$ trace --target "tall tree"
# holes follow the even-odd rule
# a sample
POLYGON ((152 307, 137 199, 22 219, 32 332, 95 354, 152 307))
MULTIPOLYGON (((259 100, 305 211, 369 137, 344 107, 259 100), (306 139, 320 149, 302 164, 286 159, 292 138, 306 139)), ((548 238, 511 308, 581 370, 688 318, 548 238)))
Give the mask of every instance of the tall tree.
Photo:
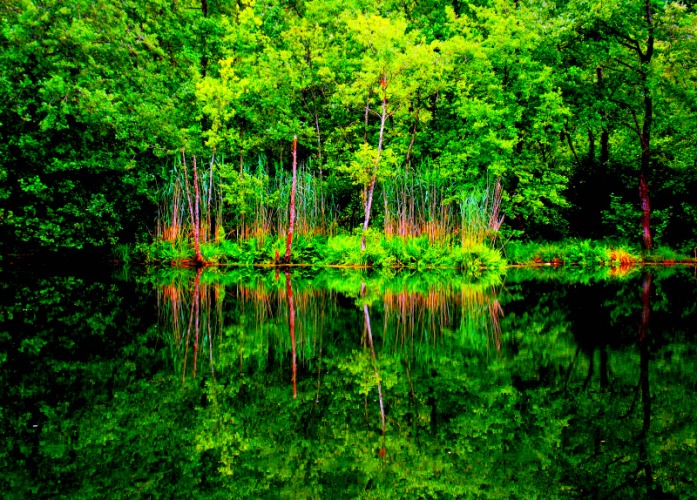
MULTIPOLYGON (((593 109, 600 129, 601 163, 607 164, 613 156, 615 163, 633 164, 636 173, 639 198, 641 237, 643 247, 648 251, 653 245, 652 209, 650 184, 658 182, 657 169, 666 166, 660 148, 680 126, 669 119, 669 109, 677 110, 694 118, 694 108, 688 100, 676 99, 674 94, 683 92, 685 82, 675 78, 675 66, 668 63, 692 43, 695 28, 685 21, 694 20, 684 7, 671 3, 643 0, 639 2, 590 3, 571 2, 567 5, 572 37, 577 37, 570 46, 575 62, 567 70, 567 74, 578 75, 593 83, 594 90, 583 93, 574 110, 576 119, 589 115, 588 110, 593 109), (615 152, 610 151, 610 141, 614 144, 615 152)), ((683 78, 690 73, 694 76, 694 62, 687 59, 683 62, 681 71, 683 78)), ((595 136, 589 131, 588 143, 589 155, 594 154, 595 136)))
POLYGON ((379 180, 394 174, 396 166, 409 158, 417 119, 426 122, 430 117, 426 111, 418 112, 418 95, 431 93, 438 43, 427 44, 421 34, 417 30, 408 31, 406 21, 396 16, 389 18, 373 15, 358 15, 345 17, 350 46, 354 51, 354 71, 343 77, 348 80, 339 86, 335 97, 340 104, 354 113, 352 124, 352 139, 346 142, 345 150, 353 152, 350 161, 339 164, 339 169, 350 176, 354 182, 363 188, 362 198, 364 210, 361 250, 365 249, 365 236, 370 221, 373 197, 376 184, 379 180), (408 142, 410 137, 412 141, 405 148, 405 138, 408 142))
POLYGON ((156 164, 162 162, 161 156, 180 142, 180 131, 195 114, 189 102, 176 99, 190 84, 186 77, 191 61, 175 35, 182 13, 168 2, 114 4, 106 1, 51 1, 13 0, 0 6, 0 134, 2 140, 0 155, 7 197, 3 202, 2 240, 15 251, 32 251, 42 248, 76 248, 109 245, 124 237, 133 239, 139 231, 146 236, 149 223, 144 214, 154 212, 156 164))
POLYGON ((517 229, 547 231, 547 235, 557 235, 565 233, 561 209, 567 205, 564 193, 568 180, 568 165, 563 160, 560 134, 569 111, 562 98, 558 75, 554 70, 558 56, 555 45, 553 9, 533 2, 514 2, 495 0, 483 6, 470 5, 467 12, 459 17, 452 12, 450 37, 444 44, 444 56, 452 59, 453 71, 448 77, 452 83, 439 103, 440 121, 435 137, 442 138, 434 147, 442 151, 440 162, 452 180, 467 189, 479 186, 489 177, 501 177, 506 193, 504 207, 509 220, 517 229))

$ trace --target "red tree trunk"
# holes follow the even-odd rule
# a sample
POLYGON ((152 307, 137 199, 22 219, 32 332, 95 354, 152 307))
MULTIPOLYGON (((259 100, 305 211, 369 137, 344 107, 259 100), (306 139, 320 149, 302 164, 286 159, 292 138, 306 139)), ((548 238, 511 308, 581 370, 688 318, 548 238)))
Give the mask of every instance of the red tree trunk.
POLYGON ((650 206, 650 200, 648 184, 646 178, 645 172, 642 170, 639 181, 639 191, 642 216, 641 214, 642 237, 644 249, 649 251, 652 247, 652 239, 650 225, 650 215, 651 211, 650 206))
POLYGON ((194 196, 194 201, 195 205, 194 210, 194 234, 195 254, 196 252, 195 261, 196 265, 202 265, 204 261, 201 253, 200 244, 200 193, 197 172, 197 165, 196 158, 194 155, 193 160, 193 170, 194 196))
POLYGON ((293 234, 296 215, 295 206, 295 199, 297 183, 297 136, 295 136, 293 140, 293 150, 292 155, 293 159, 292 172, 292 182, 290 202, 289 225, 286 246, 285 263, 290 264, 293 234))
POLYGON ((652 246, 652 238, 650 226, 650 200, 647 176, 651 161, 651 136, 653 116, 653 104, 651 90, 648 80, 648 67, 651 62, 654 50, 654 33, 653 14, 650 0, 645 0, 646 21, 649 35, 647 39, 646 51, 639 54, 642 65, 640 75, 643 83, 644 109, 643 124, 640 133, 640 140, 642 148, 641 166, 639 182, 639 191, 642 215, 641 217, 642 237, 645 250, 650 250, 652 246))

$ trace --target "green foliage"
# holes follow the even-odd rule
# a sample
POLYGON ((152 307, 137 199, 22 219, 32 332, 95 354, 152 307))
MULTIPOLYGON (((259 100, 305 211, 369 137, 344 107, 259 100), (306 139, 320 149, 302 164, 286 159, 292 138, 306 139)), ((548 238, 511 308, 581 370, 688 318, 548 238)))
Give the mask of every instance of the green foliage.
MULTIPOLYGON (((440 268, 461 269, 477 274, 483 269, 502 269, 506 263, 500 251, 485 245, 470 245, 464 248, 445 244, 431 244, 426 236, 412 238, 386 237, 374 230, 369 230, 367 237, 369 247, 364 252, 360 251, 360 235, 313 236, 301 235, 294 238, 291 262, 296 264, 323 267, 331 266, 366 267, 382 269, 427 269, 440 268)), ((254 265, 280 265, 279 257, 285 250, 285 240, 272 238, 250 239, 238 241, 226 240, 220 243, 202 244, 202 253, 207 263, 237 266, 254 265)), ((175 263, 185 261, 191 257, 191 247, 185 243, 156 242, 152 244, 147 251, 147 261, 154 263, 175 263)))
POLYGON ((3 169, 8 175, 2 180, 10 194, 3 203, 11 207, 12 217, 2 218, 3 240, 17 250, 68 248, 112 245, 121 238, 132 241, 145 235, 151 219, 155 191, 151 166, 161 161, 156 153, 180 142, 176 115, 187 110, 175 104, 170 97, 188 84, 172 68, 188 61, 184 55, 163 50, 174 38, 171 28, 179 13, 168 4, 123 8, 108 2, 75 2, 68 6, 60 1, 40 2, 14 0, 3 6, 0 28, 0 71, 3 75, 0 87, 0 134, 3 144, 0 154, 3 169))
POLYGON ((685 262, 695 262, 695 257, 685 253, 666 247, 659 246, 655 248, 650 252, 644 256, 644 259, 649 262, 654 262, 666 264, 685 262))
POLYGON ((596 241, 588 240, 568 239, 553 243, 547 243, 510 241, 505 247, 504 253, 507 260, 512 263, 525 265, 536 264, 558 265, 563 264, 588 265, 628 265, 643 260, 636 245, 631 244, 627 241, 596 241))
MULTIPOLYGON (((217 190, 203 194, 214 200, 220 219, 208 225, 210 239, 258 240, 260 250, 287 228, 291 140, 298 135, 300 173, 298 232, 306 235, 350 232, 362 222, 366 188, 375 178, 378 186, 371 216, 388 237, 430 235, 432 241, 451 242, 459 231, 463 245, 495 237, 469 220, 483 214, 481 194, 500 178, 500 214, 506 217, 496 234, 536 239, 637 238, 637 177, 644 170, 654 211, 651 219, 658 243, 693 250, 697 233, 697 220, 693 201, 697 147, 695 140, 697 67, 694 7, 673 2, 573 1, 556 4, 494 0, 469 5, 427 1, 404 5, 391 1, 375 4, 318 0, 292 6, 267 2, 134 2, 8 0, 0 8, 0 237, 4 254, 146 242, 180 213, 175 160, 182 148, 191 156, 215 155, 217 190)), ((412 265, 414 249, 376 250, 363 264, 412 265)), ((310 262, 325 250, 307 250, 310 262)))
POLYGON ((639 224, 641 213, 635 203, 623 202, 619 196, 610 195, 610 208, 602 214, 603 223, 614 231, 619 237, 627 239, 639 241, 641 233, 641 228, 639 224))

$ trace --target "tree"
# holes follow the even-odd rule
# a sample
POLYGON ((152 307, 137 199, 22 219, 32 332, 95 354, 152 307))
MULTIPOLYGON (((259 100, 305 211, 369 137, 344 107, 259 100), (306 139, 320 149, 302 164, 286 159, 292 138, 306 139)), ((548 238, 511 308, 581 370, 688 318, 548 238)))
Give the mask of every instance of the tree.
POLYGON ((508 220, 517 229, 535 232, 547 231, 548 236, 564 234, 564 224, 561 211, 567 204, 564 194, 568 180, 568 164, 564 161, 561 135, 569 110, 561 95, 560 80, 554 70, 557 57, 555 46, 553 11, 543 6, 526 2, 493 1, 483 6, 472 5, 467 13, 457 16, 451 11, 451 36, 443 45, 443 57, 449 58, 452 69, 447 78, 450 83, 439 100, 433 136, 438 139, 431 148, 440 152, 439 163, 451 182, 469 189, 485 185, 487 178, 501 177, 505 192, 503 205, 508 220))
POLYGON ((340 104, 363 118, 362 143, 357 149, 354 141, 359 140, 355 124, 360 123, 354 118, 352 130, 353 141, 347 141, 346 148, 354 153, 350 161, 339 165, 339 170, 349 175, 356 184, 362 186, 364 213, 362 231, 361 250, 365 250, 365 236, 369 226, 374 191, 377 182, 391 175, 398 163, 409 159, 417 122, 428 122, 429 114, 423 110, 419 118, 418 98, 420 94, 428 95, 433 87, 433 79, 438 43, 427 44, 419 31, 407 31, 407 22, 398 17, 388 18, 372 15, 347 16, 345 20, 349 47, 353 50, 355 71, 343 76, 345 80, 338 86, 336 98, 340 104), (392 138, 410 138, 409 146, 400 150, 398 139, 394 144, 385 145, 392 138), (378 117, 378 124, 372 125, 370 117, 378 117))
POLYGON ((190 54, 175 37, 183 12, 168 2, 150 2, 146 5, 119 4, 103 1, 85 2, 13 0, 0 6, 0 138, 4 189, 2 239, 14 251, 112 245, 121 238, 134 239, 147 234, 150 213, 154 213, 156 171, 152 164, 161 163, 163 154, 181 143, 180 129, 195 119, 194 109, 186 99, 171 98, 187 94, 190 54))
MULTIPOLYGON (((694 43, 694 16, 689 14, 685 8, 674 4, 645 0, 641 2, 590 3, 570 2, 568 6, 573 36, 579 37, 571 46, 577 62, 568 69, 569 74, 585 73, 586 81, 596 80, 591 85, 596 89, 586 92, 575 108, 575 118, 581 122, 588 114, 582 107, 595 110, 595 124, 601 123, 601 164, 605 165, 611 160, 610 141, 614 134, 617 163, 626 162, 635 164, 640 205, 641 240, 645 249, 650 250, 653 244, 650 184, 657 181, 656 171, 661 167, 662 147, 672 134, 669 130, 679 128, 668 115, 669 110, 681 109, 680 113, 695 116, 688 99, 674 98, 684 92, 684 77, 688 74, 694 75, 694 61, 687 58, 681 66, 682 78, 675 79, 673 59, 694 43)), ((595 150, 592 133, 588 138, 589 154, 595 150)))

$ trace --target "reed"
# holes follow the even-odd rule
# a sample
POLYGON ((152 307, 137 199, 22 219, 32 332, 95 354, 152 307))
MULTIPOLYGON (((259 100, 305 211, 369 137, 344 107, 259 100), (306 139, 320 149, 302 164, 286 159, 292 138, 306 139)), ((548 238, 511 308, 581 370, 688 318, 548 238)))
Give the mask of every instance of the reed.
MULTIPOLYGON (((234 197, 228 197, 231 222, 237 241, 256 238, 263 245, 266 239, 286 236, 290 227, 289 207, 293 196, 293 174, 282 169, 277 165, 272 174, 265 161, 261 160, 254 167, 245 163, 240 174, 229 180, 225 189, 234 193, 234 197)), ((298 162, 296 176, 294 236, 315 235, 330 235, 336 232, 338 216, 338 207, 331 197, 326 195, 326 180, 320 175, 315 174, 312 161, 298 162)))
POLYGON ((162 191, 158 217, 157 241, 169 244, 169 250, 158 244, 154 250, 157 260, 184 264, 188 262, 199 263, 277 264, 289 261, 288 236, 292 230, 293 262, 329 265, 351 265, 388 268, 441 266, 472 269, 502 260, 489 251, 495 244, 503 218, 500 213, 502 194, 500 181, 482 188, 455 187, 428 162, 407 169, 382 183, 383 231, 372 229, 351 235, 339 230, 339 219, 346 209, 327 194, 327 179, 315 169, 310 161, 298 163, 295 175, 277 166, 272 170, 262 158, 256 165, 246 164, 239 170, 229 168, 213 155, 207 165, 198 168, 195 156, 188 164, 183 152, 168 173, 168 181, 162 191), (356 236, 360 237, 360 248, 370 239, 370 247, 360 253, 352 248, 356 236), (192 262, 187 256, 192 245, 196 256, 192 262), (290 205, 295 215, 291 224, 290 205), (223 225, 230 230, 226 234, 223 225))
POLYGON ((197 261, 201 261, 200 244, 215 240, 220 241, 222 230, 222 197, 220 192, 217 171, 225 163, 220 161, 212 154, 207 166, 199 165, 195 156, 191 158, 193 169, 188 168, 186 154, 182 151, 181 156, 177 156, 166 175, 166 181, 159 194, 159 202, 156 229, 156 239, 160 242, 167 242, 174 248, 185 243, 194 243, 197 261))
POLYGON ((323 273, 315 279, 302 279, 297 272, 291 280, 291 273, 278 271, 265 273, 241 270, 233 275, 218 273, 212 268, 194 270, 169 270, 157 280, 158 329, 170 347, 174 370, 181 376, 183 382, 196 378, 252 369, 262 369, 276 363, 287 369, 289 389, 299 397, 309 390, 318 394, 322 389, 322 357, 333 352, 327 347, 345 335, 345 328, 355 327, 354 341, 358 343, 363 328, 365 345, 369 347, 365 318, 372 318, 373 349, 380 348, 381 357, 405 360, 412 366, 430 364, 455 346, 487 352, 502 349, 500 319, 504 312, 497 298, 501 280, 467 281, 458 273, 444 286, 443 276, 435 274, 435 281, 420 279, 373 277, 360 273, 323 273), (353 314, 344 297, 358 299, 353 314))
POLYGON ((486 243, 495 245, 499 230, 503 222, 503 217, 501 213, 502 189, 500 179, 483 188, 469 187, 458 187, 444 177, 428 161, 414 167, 406 167, 402 172, 383 182, 384 233, 386 237, 398 236, 404 239, 422 236, 426 236, 431 243, 455 243, 453 235, 459 235, 460 245, 465 248, 486 243))
POLYGON ((424 290, 409 290, 406 286, 401 290, 387 289, 383 295, 385 343, 397 352, 412 347, 415 333, 419 333, 422 337, 415 339, 420 341, 422 350, 429 344, 435 345, 443 341, 443 337, 456 335, 458 344, 465 345, 478 349, 487 349, 492 343, 497 351, 501 350, 501 334, 500 319, 503 314, 503 310, 498 300, 498 292, 496 287, 488 284, 462 284, 458 286, 444 286, 430 287, 424 290))

